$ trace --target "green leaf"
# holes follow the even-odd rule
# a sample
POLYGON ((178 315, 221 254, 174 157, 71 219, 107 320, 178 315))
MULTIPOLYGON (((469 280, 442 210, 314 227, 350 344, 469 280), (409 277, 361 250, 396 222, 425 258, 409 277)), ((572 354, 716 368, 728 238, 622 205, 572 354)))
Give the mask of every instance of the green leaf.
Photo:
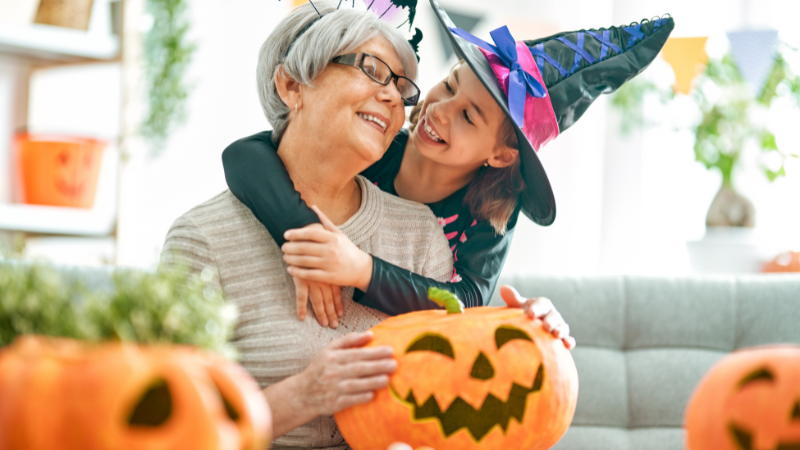
POLYGON ((151 155, 156 156, 160 153, 171 131, 186 119, 185 101, 189 94, 190 89, 184 81, 184 77, 189 68, 196 45, 186 40, 189 29, 188 2, 185 0, 147 0, 147 9, 154 21, 152 28, 144 36, 145 87, 148 94, 148 109, 140 130, 142 136, 148 140, 152 147, 151 155))
POLYGON ((764 150, 778 150, 776 139, 774 134, 770 132, 764 132, 761 137, 761 148, 764 150))
POLYGON ((458 298, 456 295, 446 290, 439 289, 435 287, 429 287, 428 292, 428 298, 438 305, 445 308, 448 314, 463 313, 464 311, 464 305, 458 298))
POLYGON ((781 166, 779 170, 777 171, 773 171, 763 166, 762 165, 762 169, 770 182, 774 182, 777 178, 784 177, 785 175, 785 171, 784 166, 781 166))

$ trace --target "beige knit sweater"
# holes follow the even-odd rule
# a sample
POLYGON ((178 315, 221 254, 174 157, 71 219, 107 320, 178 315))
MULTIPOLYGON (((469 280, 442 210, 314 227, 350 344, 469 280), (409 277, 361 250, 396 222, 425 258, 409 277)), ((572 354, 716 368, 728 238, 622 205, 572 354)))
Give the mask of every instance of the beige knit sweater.
MULTIPOLYGON (((241 355, 240 363, 252 374, 263 388, 301 372, 324 347, 333 340, 350 332, 367 330, 385 318, 385 314, 352 301, 353 288, 343 289, 344 314, 337 329, 323 328, 318 324, 309 305, 309 315, 303 323, 297 319, 294 286, 279 248, 266 229, 229 190, 192 209, 174 222, 168 233, 161 257, 162 264, 188 263, 192 269, 198 271, 210 266, 217 273, 227 300, 236 303, 240 313, 233 340, 241 355)), ((359 175, 357 180, 362 192, 362 201, 358 212, 339 228, 362 250, 410 271, 444 282, 451 278, 453 263, 448 243, 436 218, 426 206, 388 195, 359 175)), ((272 448, 307 448, 346 449, 347 445, 338 430, 332 416, 321 416, 273 441, 272 448)), ((270 405, 275 409, 282 405, 270 405)))

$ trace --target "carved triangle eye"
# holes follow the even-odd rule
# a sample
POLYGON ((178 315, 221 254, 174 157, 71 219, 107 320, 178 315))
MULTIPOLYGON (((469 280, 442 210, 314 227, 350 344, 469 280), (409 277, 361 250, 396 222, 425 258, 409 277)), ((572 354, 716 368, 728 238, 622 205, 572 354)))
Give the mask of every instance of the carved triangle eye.
POLYGON ((799 401, 795 403, 793 411, 791 416, 793 421, 798 420, 800 420, 800 401, 799 401))
POLYGON ((435 334, 425 334, 416 340, 407 348, 406 353, 417 351, 432 351, 446 356, 454 360, 454 351, 448 339, 443 336, 435 334))
POLYGON ((153 383, 143 395, 132 411, 128 419, 128 424, 134 427, 157 427, 162 425, 168 420, 171 415, 172 409, 172 400, 169 387, 165 380, 161 379, 153 383))
POLYGON ((507 326, 499 326, 495 332, 496 346, 498 350, 504 345, 510 341, 517 339, 532 341, 531 337, 527 333, 520 329, 515 327, 507 326))
POLYGON ((741 389, 748 384, 753 382, 760 381, 767 381, 772 382, 775 378, 772 372, 768 369, 764 367, 765 368, 760 368, 752 372, 742 379, 739 384, 739 389, 741 389))

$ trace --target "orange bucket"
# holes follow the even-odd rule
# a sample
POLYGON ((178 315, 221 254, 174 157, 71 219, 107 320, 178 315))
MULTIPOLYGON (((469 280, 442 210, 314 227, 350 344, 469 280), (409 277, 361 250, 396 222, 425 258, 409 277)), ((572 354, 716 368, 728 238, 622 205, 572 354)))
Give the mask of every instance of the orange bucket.
POLYGON ((21 177, 23 203, 32 204, 82 208, 93 208, 103 150, 106 146, 106 142, 85 138, 24 134, 20 134, 15 137, 15 144, 21 177))

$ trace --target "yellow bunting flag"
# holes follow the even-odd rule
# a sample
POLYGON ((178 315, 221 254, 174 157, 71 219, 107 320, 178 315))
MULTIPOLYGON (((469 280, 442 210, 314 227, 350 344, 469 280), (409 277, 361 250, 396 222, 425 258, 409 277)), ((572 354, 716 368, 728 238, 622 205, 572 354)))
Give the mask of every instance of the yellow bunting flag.
POLYGON ((293 0, 294 6, 299 6, 307 2, 309 0, 293 0))
POLYGON ((704 70, 708 60, 708 56, 705 50, 705 45, 708 37, 697 37, 695 38, 672 38, 667 41, 663 48, 662 53, 663 58, 669 63, 675 72, 676 80, 674 87, 675 93, 679 92, 686 95, 691 91, 692 83, 696 76, 704 70))

